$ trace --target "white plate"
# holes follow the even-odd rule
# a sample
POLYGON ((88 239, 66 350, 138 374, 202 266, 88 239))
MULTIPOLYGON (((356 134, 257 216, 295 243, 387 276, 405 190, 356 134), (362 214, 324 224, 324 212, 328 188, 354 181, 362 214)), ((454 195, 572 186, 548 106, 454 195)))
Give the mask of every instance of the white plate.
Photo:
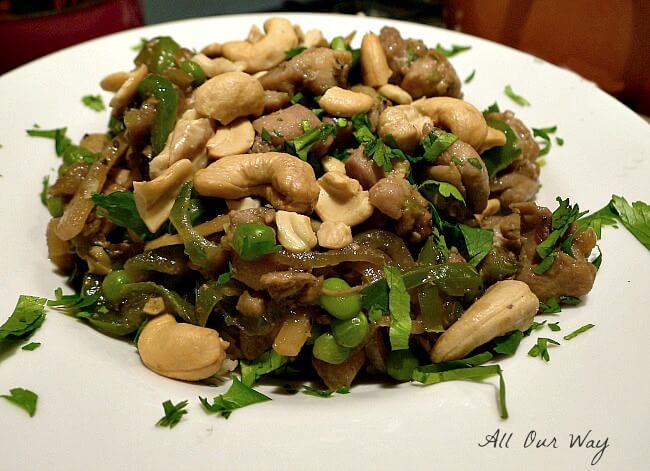
MULTIPOLYGON (((39 393, 38 411, 34 417, 0 399, 0 468, 10 470, 28 469, 94 470, 105 469, 446 469, 587 469, 598 450, 594 441, 570 448, 570 435, 591 432, 587 440, 607 441, 598 469, 645 469, 650 461, 648 425, 650 386, 646 360, 650 355, 648 297, 650 255, 626 230, 606 228, 600 244, 605 259, 592 292, 581 307, 566 310, 558 316, 563 332, 539 331, 539 335, 557 338, 589 321, 597 327, 552 351, 549 364, 525 354, 538 335, 525 339, 516 357, 501 362, 506 376, 510 419, 498 419, 495 383, 454 382, 426 387, 405 384, 398 387, 355 386, 351 394, 323 400, 301 394, 291 397, 272 395, 273 401, 236 411, 228 421, 202 412, 197 396, 211 397, 224 391, 160 378, 143 367, 131 345, 99 334, 78 321, 52 311, 33 339, 43 343, 37 351, 0 354, 0 395, 19 385, 39 393), (190 400, 189 413, 173 431, 155 427, 165 399, 190 400), (513 437, 501 447, 478 446, 498 430, 513 437), (525 439, 531 432, 552 447, 540 448, 525 439)), ((650 127, 635 114, 582 78, 522 53, 472 37, 419 25, 353 16, 290 15, 305 30, 318 26, 330 37, 356 30, 359 35, 392 23, 407 37, 421 38, 429 45, 469 44, 473 48, 451 59, 462 79, 476 69, 475 80, 464 86, 465 98, 481 109, 495 101, 516 111, 530 127, 557 126, 565 145, 553 147, 542 173, 540 202, 554 207, 556 195, 568 196, 584 209, 599 209, 613 193, 625 195, 630 200, 650 200, 650 127), (511 102, 502 92, 507 83, 533 104, 524 108, 511 102)), ((159 25, 94 40, 29 64, 0 78, 0 180, 2 320, 11 312, 20 293, 48 296, 62 283, 47 260, 44 233, 48 217, 38 198, 43 175, 52 173, 58 164, 51 141, 26 137, 25 130, 37 123, 43 128, 66 126, 75 142, 87 131, 104 131, 109 112, 96 113, 81 105, 82 95, 101 93, 98 81, 110 72, 132 68, 133 47, 143 37, 172 34, 180 44, 198 49, 210 42, 244 38, 252 22, 261 25, 265 15, 210 18, 159 25)))

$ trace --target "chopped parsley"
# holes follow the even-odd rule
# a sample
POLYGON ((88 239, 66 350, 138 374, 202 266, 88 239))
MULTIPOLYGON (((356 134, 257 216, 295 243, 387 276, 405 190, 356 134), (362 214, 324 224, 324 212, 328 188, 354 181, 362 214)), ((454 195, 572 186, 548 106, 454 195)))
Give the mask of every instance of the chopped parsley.
POLYGON ((245 385, 234 376, 232 376, 232 384, 226 393, 213 398, 212 405, 206 398, 198 397, 206 412, 218 414, 227 419, 234 410, 254 404, 271 400, 270 398, 259 392, 245 385))
POLYGON ((548 323, 547 326, 548 326, 550 330, 556 332, 561 330, 561 327, 559 326, 559 322, 554 322, 556 323, 548 323))
POLYGON ((71 140, 66 136, 67 128, 63 127, 64 128, 49 129, 51 130, 44 130, 39 128, 31 129, 26 131, 29 136, 35 137, 39 137, 51 139, 55 140, 55 149, 57 156, 62 156, 65 149, 71 145, 71 140))
POLYGON ((276 370, 286 364, 287 358, 278 354, 272 349, 270 349, 254 360, 240 360, 241 374, 241 380, 244 385, 250 387, 254 385, 262 376, 276 370))
POLYGON ((389 337, 391 350, 401 350, 409 348, 408 343, 411 330, 410 305, 410 297, 407 291, 401 274, 399 268, 386 265, 384 268, 385 279, 388 287, 388 302, 390 317, 389 337))
MULTIPOLYGON (((552 145, 551 136, 549 136, 557 131, 557 126, 551 126, 553 127, 539 128, 532 128, 533 133, 534 137, 542 138, 542 146, 539 152, 539 157, 543 157, 550 152, 552 145)), ((564 140, 560 138, 556 138, 556 141, 560 146, 564 144, 564 140)))
POLYGON ((616 195, 612 195, 611 206, 616 212, 624 227, 630 231, 634 237, 646 247, 650 251, 650 205, 641 201, 634 202, 630 205, 624 198, 616 195))
POLYGON ((449 58, 454 56, 462 52, 470 50, 472 46, 468 46, 452 44, 451 48, 447 48, 443 47, 439 42, 435 47, 436 51, 449 58))
POLYGON ((423 159, 429 162, 435 162, 440 154, 452 145, 458 138, 455 134, 449 133, 435 127, 422 141, 424 149, 423 159))
POLYGON ((476 267, 490 251, 492 247, 493 237, 493 231, 489 229, 474 228, 463 224, 457 224, 462 234, 468 254, 470 258, 468 261, 472 266, 476 267))
POLYGON ((285 51, 286 59, 291 59, 294 57, 298 55, 307 49, 306 47, 296 47, 285 51))
POLYGON ((106 108, 100 95, 87 95, 82 98, 82 103, 87 107, 95 111, 100 112, 105 110, 106 108))
POLYGON ((467 84, 471 82, 474 79, 476 71, 475 69, 464 79, 464 83, 467 84))
POLYGON ((575 297, 571 296, 565 296, 563 295, 558 298, 554 297, 550 298, 544 302, 540 302, 539 312, 543 314, 553 314, 561 312, 561 305, 577 305, 581 302, 580 298, 575 297))
POLYGON ((185 410, 188 404, 187 400, 182 401, 174 405, 170 400, 166 400, 166 401, 162 403, 164 410, 164 415, 156 424, 156 426, 173 428, 179 423, 183 416, 189 411, 185 410))
POLYGON ((506 142, 503 146, 495 147, 484 152, 481 156, 488 171, 490 177, 507 168, 512 163, 520 157, 521 153, 521 142, 515 131, 503 121, 499 120, 487 119, 486 121, 489 126, 504 132, 506 138, 506 142))
POLYGON ((267 129, 266 128, 262 128, 261 135, 262 140, 270 144, 272 144, 273 139, 271 135, 267 129))
POLYGON ((151 235, 140 215, 135 204, 133 193, 129 191, 117 191, 106 195, 97 193, 93 193, 91 197, 93 201, 98 208, 98 215, 105 218, 119 226, 131 229, 142 237, 151 235))
POLYGON ((46 314, 44 307, 47 300, 43 298, 25 295, 21 295, 13 312, 4 324, 0 325, 0 341, 25 338, 30 334, 41 326, 45 319, 46 314))
POLYGON ((303 385, 303 391, 302 389, 303 394, 309 395, 322 398, 327 398, 332 397, 334 393, 341 394, 346 394, 350 393, 350 388, 346 386, 342 386, 336 389, 326 389, 324 390, 315 388, 307 385, 303 385))
POLYGON ((540 337, 537 340, 536 344, 529 350, 528 355, 532 357, 538 357, 542 358, 546 362, 550 361, 550 356, 548 350, 549 346, 559 346, 560 343, 552 339, 540 337))
POLYGON ((465 204, 465 201, 463 196, 458 189, 458 188, 451 184, 452 183, 438 181, 436 180, 430 179, 424 181, 418 185, 418 190, 432 188, 444 197, 448 198, 451 197, 465 204))
POLYGON ((30 390, 18 387, 11 389, 9 395, 0 395, 0 397, 7 399, 10 402, 25 410, 31 418, 35 415, 38 399, 38 395, 30 390))
POLYGON ((589 330, 594 327, 594 324, 587 324, 577 329, 569 334, 565 335, 563 338, 568 341, 585 332, 589 330))
POLYGON ((504 91, 505 95, 506 95, 513 101, 518 104, 522 106, 530 106, 530 102, 520 95, 516 94, 512 88, 509 84, 505 86, 504 91))
POLYGON ((501 354, 507 355, 511 355, 515 354, 521 342, 524 337, 524 332, 517 330, 513 332, 504 336, 499 337, 493 340, 493 348, 494 352, 501 354))
POLYGON ((296 104, 300 102, 303 98, 303 93, 301 92, 299 92, 289 98, 292 104, 296 104))
POLYGON ((293 154, 306 161, 310 150, 318 141, 325 141, 329 135, 336 135, 336 127, 332 124, 324 124, 310 129, 308 121, 304 121, 303 124, 304 134, 286 143, 288 150, 292 151, 293 154))
POLYGON ((20 349, 27 351, 31 351, 35 350, 41 346, 41 343, 39 342, 29 342, 31 343, 25 345, 20 349))

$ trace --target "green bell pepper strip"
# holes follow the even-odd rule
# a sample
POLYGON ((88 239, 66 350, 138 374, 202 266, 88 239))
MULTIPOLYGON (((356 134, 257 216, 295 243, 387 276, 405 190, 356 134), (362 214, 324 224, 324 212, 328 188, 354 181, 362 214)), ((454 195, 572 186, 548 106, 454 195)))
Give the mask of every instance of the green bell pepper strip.
POLYGON ((177 93, 171 81, 163 76, 157 75, 149 75, 138 85, 138 92, 141 98, 154 97, 158 102, 158 108, 151 132, 152 151, 154 156, 160 153, 164 147, 169 134, 173 129, 176 120, 178 100, 177 93))
POLYGON ((168 36, 162 36, 156 37, 146 42, 140 52, 136 57, 134 61, 135 65, 145 64, 150 72, 159 74, 176 65, 175 53, 181 46, 168 36))
POLYGON ((188 60, 181 63, 180 68, 185 72, 192 76, 193 80, 192 85, 196 87, 202 84, 206 79, 206 75, 205 73, 198 63, 188 60))

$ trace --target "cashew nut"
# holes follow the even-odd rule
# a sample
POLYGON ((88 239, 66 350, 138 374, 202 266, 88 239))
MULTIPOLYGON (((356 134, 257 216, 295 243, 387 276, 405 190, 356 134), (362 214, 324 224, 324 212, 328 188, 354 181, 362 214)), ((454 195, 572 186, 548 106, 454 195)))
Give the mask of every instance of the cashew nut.
POLYGON ((408 153, 414 152, 421 142, 423 135, 423 128, 425 124, 432 124, 431 118, 422 114, 412 105, 397 105, 388 107, 380 114, 378 128, 379 135, 383 138, 390 134, 399 148, 408 153))
POLYGON ((332 249, 339 249, 347 246, 353 241, 351 227, 340 221, 326 221, 321 224, 317 231, 318 245, 325 248, 332 249))
POLYGON ((264 38, 264 34, 259 28, 257 25, 252 25, 250 29, 246 40, 251 43, 254 44, 258 42, 262 39, 264 38))
POLYGON ((410 94, 399 86, 392 84, 387 84, 378 88, 379 93, 393 102, 404 105, 412 103, 413 100, 410 94))
POLYGON ((153 180, 149 181, 133 182, 134 199, 137 210, 147 227, 152 233, 157 231, 168 218, 177 195, 180 188, 183 183, 191 179, 194 172, 194 168, 191 162, 186 159, 182 159, 173 164, 160 175, 153 180))
POLYGON ((221 124, 226 125, 238 118, 251 115, 257 116, 261 114, 263 110, 264 89, 259 81, 242 72, 227 72, 211 78, 194 91, 195 105, 197 111, 203 115, 218 120, 221 124))
POLYGON ((280 243, 287 251, 296 253, 299 252, 305 252, 310 250, 317 245, 317 238, 312 228, 310 218, 304 215, 280 210, 275 213, 278 239, 280 243))
POLYGON ((217 75, 227 72, 239 71, 240 72, 245 69, 245 64, 242 62, 233 62, 223 57, 219 57, 212 59, 203 54, 195 54, 191 60, 197 63, 205 73, 207 77, 211 78, 217 75))
POLYGON ((331 115, 342 117, 351 117, 358 113, 365 113, 370 110, 374 103, 374 99, 363 93, 356 92, 338 87, 333 87, 328 89, 319 101, 319 106, 331 115))
POLYGON ((489 288, 482 297, 472 304, 454 324, 440 336, 431 352, 431 359, 435 363, 453 360, 462 358, 477 347, 486 343, 494 338, 515 330, 524 331, 530 327, 539 307, 539 301, 525 282, 513 280, 505 280, 498 282, 489 288))
MULTIPOLYGON (((156 178, 174 163, 182 159, 197 160, 205 153, 205 147, 210 138, 213 134, 212 126, 207 118, 200 118, 194 110, 190 109, 185 112, 182 117, 178 120, 163 149, 149 164, 149 170, 151 177, 156 178)), ((199 168, 205 165, 197 165, 199 168)))
POLYGON ((344 162, 332 156, 326 155, 320 161, 323 168, 326 172, 337 172, 345 174, 346 173, 345 166, 344 162))
POLYGON ((285 51, 295 48, 298 44, 298 37, 291 23, 287 20, 283 18, 274 17, 267 20, 264 24, 264 28, 266 35, 254 43, 250 41, 233 41, 222 44, 222 52, 223 56, 232 61, 241 61, 245 63, 246 67, 245 71, 251 73, 269 69, 277 65, 286 59, 285 51))
POLYGON ((209 44, 202 49, 201 49, 200 53, 210 58, 214 58, 222 55, 222 47, 221 43, 214 42, 209 44))
POLYGON ((342 222, 351 227, 355 226, 365 221, 372 215, 374 208, 370 203, 368 191, 364 191, 358 181, 338 172, 328 172, 317 181, 320 188, 320 194, 315 207, 315 211, 323 222, 332 221, 337 221, 342 222))
POLYGON ((378 37, 372 33, 366 33, 362 39, 360 57, 363 81, 364 84, 373 87, 379 87, 387 84, 392 72, 388 64, 385 52, 378 37))
POLYGON ((321 46, 323 47, 327 47, 327 42, 321 30, 317 29, 313 29, 306 32, 301 42, 301 46, 308 48, 311 47, 317 47, 321 46))
POLYGON ((140 82, 147 76, 148 72, 146 65, 142 64, 133 71, 128 73, 128 77, 121 85, 111 100, 109 104, 113 109, 113 114, 116 115, 131 102, 137 93, 137 89, 140 82))
POLYGON ((310 214, 319 196, 319 187, 316 181, 313 169, 310 164, 286 153, 269 152, 265 153, 234 155, 221 158, 204 169, 197 171, 194 178, 195 189, 202 195, 232 199, 238 199, 253 195, 261 196, 267 200, 277 209, 310 214))
POLYGON ((258 199, 251 197, 245 197, 245 198, 234 200, 226 200, 226 205, 230 211, 239 211, 249 209, 253 209, 261 207, 261 203, 258 199))
POLYGON ((103 78, 100 82, 100 86, 103 90, 111 92, 117 92, 124 83, 129 78, 130 74, 124 71, 119 71, 110 74, 103 78))
POLYGON ((499 198, 492 198, 487 201, 487 205, 485 209, 479 214, 474 214, 475 218, 480 225, 483 219, 494 215, 498 213, 501 207, 499 198))
POLYGON ((163 297, 156 296, 148 299, 142 309, 145 314, 150 315, 158 315, 164 312, 166 308, 163 297))
POLYGON ((457 136, 461 140, 469 144, 480 153, 489 148, 498 145, 503 145, 506 141, 505 134, 495 129, 489 133, 491 139, 487 140, 489 128, 481 112, 468 102, 456 98, 446 97, 435 97, 418 100, 413 103, 414 108, 432 120, 435 125, 445 128, 457 136))
POLYGON ((247 119, 243 118, 239 118, 227 126, 222 128, 218 128, 213 136, 208 141, 206 145, 209 157, 219 158, 231 155, 247 153, 251 149, 255 136, 255 131, 251 122, 247 119))
POLYGON ((142 330, 138 340, 138 351, 145 366, 160 375, 172 378, 190 381, 196 381, 210 377, 219 371, 226 358, 226 349, 230 344, 226 341, 222 340, 216 330, 185 323, 177 323, 176 319, 171 314, 163 314, 150 320, 142 330))

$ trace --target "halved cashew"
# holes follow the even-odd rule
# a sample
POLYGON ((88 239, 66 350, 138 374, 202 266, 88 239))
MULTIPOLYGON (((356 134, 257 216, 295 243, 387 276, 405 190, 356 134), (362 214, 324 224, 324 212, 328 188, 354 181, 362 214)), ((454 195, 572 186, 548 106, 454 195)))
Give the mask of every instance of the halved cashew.
MULTIPOLYGON (((176 123, 174 130, 170 134, 163 149, 149 164, 149 171, 152 178, 158 177, 168 168, 177 161, 184 159, 188 159, 193 161, 199 159, 205 152, 205 147, 213 133, 209 119, 199 117, 195 110, 191 109, 186 111, 176 123)), ((198 168, 205 166, 196 164, 198 168)))
POLYGON ((328 89, 321 98, 319 102, 320 107, 333 116, 346 117, 351 117, 358 113, 365 113, 370 110, 374 103, 374 99, 363 93, 356 92, 338 87, 333 87, 328 89))
POLYGON ((525 282, 514 280, 505 280, 498 282, 490 287, 481 298, 480 298, 465 311, 459 320, 440 336, 431 352, 431 360, 435 363, 459 359, 464 357, 473 350, 496 337, 503 335, 515 330, 524 331, 530 327, 539 307, 539 301, 525 282))
POLYGON ((320 46, 327 47, 327 42, 321 30, 317 29, 313 29, 306 32, 300 44, 302 46, 307 48, 320 46))
POLYGON ((485 209, 479 214, 475 214, 474 217, 480 225, 483 219, 494 215, 499 212, 501 206, 499 198, 492 198, 487 201, 487 205, 485 209))
POLYGON ((326 172, 337 172, 345 174, 346 173, 345 166, 344 162, 332 156, 326 155, 320 161, 323 168, 326 172))
POLYGON ((215 119, 225 126, 237 118, 251 115, 258 116, 263 112, 264 91, 260 82, 244 72, 227 72, 211 78, 194 91, 195 107, 198 112, 205 116, 215 119))
POLYGON ((190 381, 198 381, 214 375, 219 371, 226 358, 226 352, 229 342, 222 340, 216 330, 185 323, 177 323, 176 319, 171 314, 163 314, 150 320, 142 330, 138 340, 138 351, 145 366, 160 375, 172 378, 190 381))
POLYGON ((153 180, 144 182, 133 182, 134 199, 137 210, 147 227, 152 233, 157 231, 168 218, 179 190, 182 184, 191 179, 194 172, 194 168, 191 162, 185 158, 175 163, 153 180))
POLYGON ((423 127, 427 124, 432 124, 431 118, 422 114, 413 105, 398 105, 386 108, 380 115, 378 127, 379 135, 383 138, 390 134, 399 148, 408 153, 414 152, 418 147, 423 137, 423 127))
POLYGON ((287 251, 296 253, 309 251, 317 245, 317 238, 311 226, 310 217, 293 212, 284 211, 280 210, 275 213, 275 220, 277 228, 278 240, 287 251))
POLYGON ((215 76, 226 72, 241 71, 245 70, 245 64, 242 62, 233 62, 225 58, 221 57, 214 58, 212 59, 203 54, 195 54, 191 60, 197 63, 203 70, 207 77, 211 78, 215 76))
POLYGON ((250 29, 246 40, 251 43, 254 44, 258 42, 264 37, 264 33, 260 30, 258 26, 253 24, 250 29))
POLYGON ((122 71, 118 71, 110 74, 103 78, 100 82, 100 86, 103 90, 111 92, 117 92, 130 76, 129 72, 122 71))
POLYGON ((378 37, 372 33, 366 33, 362 39, 360 55, 360 59, 363 81, 364 84, 372 87, 379 87, 387 84, 392 72, 388 64, 385 52, 378 37))
POLYGON ((241 61, 245 63, 246 67, 245 71, 251 73, 269 69, 277 65, 286 59, 285 51, 295 48, 298 44, 298 37, 291 23, 285 18, 274 17, 267 20, 264 24, 264 28, 266 35, 254 43, 250 41, 233 41, 222 44, 222 52, 223 56, 232 61, 241 61))
POLYGON ((247 119, 243 118, 239 118, 227 126, 222 128, 218 128, 213 136, 208 141, 206 145, 209 157, 219 158, 231 155, 247 153, 251 149, 255 136, 255 131, 251 122, 247 119))
POLYGON ((222 55, 222 47, 221 43, 214 42, 209 44, 202 49, 201 49, 200 53, 210 58, 214 58, 222 55))
POLYGON ((318 245, 325 248, 332 249, 339 249, 347 246, 353 241, 351 227, 344 223, 339 221, 326 221, 321 224, 317 231, 318 245))
POLYGON ((245 197, 245 198, 234 200, 226 200, 226 205, 230 211, 239 211, 249 209, 253 209, 261 207, 261 203, 260 200, 252 197, 245 197))
POLYGON ((147 76, 148 72, 146 65, 142 64, 133 71, 128 73, 128 78, 122 83, 120 87, 112 98, 109 104, 113 109, 113 114, 116 115, 131 102, 137 93, 139 83, 147 76))
POLYGON ((393 102, 404 105, 412 103, 413 100, 410 94, 400 87, 396 85, 392 84, 387 84, 378 88, 379 93, 393 102))
POLYGON ((150 315, 158 315, 164 312, 166 308, 163 297, 156 296, 148 299, 142 309, 145 314, 150 315))
POLYGON ((365 221, 372 215, 374 208, 370 203, 368 191, 364 191, 358 181, 338 172, 328 172, 317 181, 321 191, 317 203, 315 207, 315 211, 323 222, 332 221, 342 222, 351 227, 355 226, 365 221))
POLYGON ((504 133, 495 129, 490 132, 490 140, 487 139, 489 128, 481 112, 475 107, 466 101, 449 97, 435 97, 418 100, 412 103, 415 109, 432 120, 435 125, 443 128, 453 133, 461 140, 471 145, 477 152, 481 153, 491 147, 505 144, 506 140, 504 133))
POLYGON ((311 165, 289 154, 276 152, 261 153, 234 155, 223 157, 195 174, 194 181, 195 188, 202 196, 212 196, 227 199, 238 199, 253 195, 261 196, 267 200, 277 209, 309 214, 319 198, 319 188, 311 165))

